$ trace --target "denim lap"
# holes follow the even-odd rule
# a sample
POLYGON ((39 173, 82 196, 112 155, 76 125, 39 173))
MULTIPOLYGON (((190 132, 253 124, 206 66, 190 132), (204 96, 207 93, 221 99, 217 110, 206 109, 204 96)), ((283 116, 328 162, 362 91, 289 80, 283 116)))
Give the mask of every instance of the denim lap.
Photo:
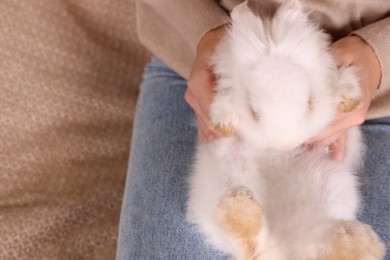
MULTIPOLYGON (((217 259, 226 259, 222 254, 211 249, 193 227, 186 222, 185 215, 185 205, 187 197, 187 185, 186 181, 190 168, 196 142, 196 126, 193 112, 184 100, 186 81, 154 57, 151 62, 146 68, 140 89, 133 131, 130 159, 122 208, 116 259, 217 259)), ((390 117, 367 121, 362 128, 368 148, 365 166, 360 173, 361 187, 364 203, 359 219, 373 226, 386 244, 390 246, 390 117)))
POLYGON ((117 255, 117 259, 224 259, 221 255, 209 248, 203 241, 199 234, 185 221, 185 206, 187 195, 186 179, 189 172, 195 145, 197 128, 192 110, 184 101, 184 93, 187 82, 155 58, 151 63, 146 67, 138 101, 133 131, 131 153, 120 222, 117 255))

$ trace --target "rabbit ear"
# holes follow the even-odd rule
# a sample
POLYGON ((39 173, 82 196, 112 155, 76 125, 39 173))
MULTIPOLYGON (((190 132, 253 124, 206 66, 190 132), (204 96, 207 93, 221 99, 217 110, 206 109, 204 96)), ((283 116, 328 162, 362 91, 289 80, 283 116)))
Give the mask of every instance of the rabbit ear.
POLYGON ((254 14, 260 17, 273 17, 275 14, 277 10, 284 1, 282 0, 248 0, 247 4, 248 6, 254 14))
POLYGON ((263 18, 273 18, 275 14, 281 5, 286 4, 287 4, 291 7, 301 9, 301 4, 300 6, 299 0, 247 0, 247 4, 250 10, 256 15, 263 18))

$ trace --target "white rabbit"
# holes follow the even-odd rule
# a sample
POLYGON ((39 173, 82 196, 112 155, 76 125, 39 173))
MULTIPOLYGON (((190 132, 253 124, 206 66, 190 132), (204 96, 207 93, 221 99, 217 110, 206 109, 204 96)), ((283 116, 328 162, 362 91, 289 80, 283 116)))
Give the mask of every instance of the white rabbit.
POLYGON ((360 94, 359 84, 351 68, 338 69, 328 50, 329 38, 315 23, 310 20, 298 1, 293 0, 282 3, 263 0, 241 3, 231 12, 231 24, 212 61, 217 76, 215 97, 211 106, 211 119, 216 131, 227 135, 211 142, 199 144, 189 184, 189 196, 187 214, 189 221, 195 224, 213 246, 237 259, 276 259, 280 260, 329 259, 381 259, 384 255, 384 246, 370 226, 354 220, 359 206, 358 180, 355 173, 362 160, 364 148, 359 129, 355 128, 349 130, 345 158, 341 161, 330 160, 327 148, 320 147, 308 148, 303 143, 326 127, 331 122, 337 108, 348 112, 358 105, 360 94))

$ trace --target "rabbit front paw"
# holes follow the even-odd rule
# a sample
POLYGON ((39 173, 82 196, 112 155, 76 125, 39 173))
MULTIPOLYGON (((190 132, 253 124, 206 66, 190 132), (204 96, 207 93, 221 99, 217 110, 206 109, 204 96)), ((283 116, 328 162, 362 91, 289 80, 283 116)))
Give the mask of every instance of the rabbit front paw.
POLYGON ((234 107, 230 101, 225 97, 221 97, 215 99, 211 106, 210 112, 211 124, 210 128, 222 136, 226 137, 230 136, 235 132, 238 120, 234 107))

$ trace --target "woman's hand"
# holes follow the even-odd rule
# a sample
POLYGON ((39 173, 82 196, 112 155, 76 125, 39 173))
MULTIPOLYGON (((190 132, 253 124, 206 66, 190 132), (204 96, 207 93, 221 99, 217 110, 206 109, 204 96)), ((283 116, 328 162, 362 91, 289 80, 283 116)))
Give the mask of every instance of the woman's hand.
POLYGON ((198 44, 196 56, 189 79, 187 83, 187 89, 185 95, 185 99, 195 112, 198 124, 198 138, 200 142, 208 141, 218 136, 210 127, 209 113, 210 107, 214 94, 214 86, 215 78, 212 67, 210 65, 210 59, 214 53, 215 48, 220 41, 225 31, 223 26, 209 31, 203 36, 198 44))
POLYGON ((322 133, 317 136, 310 139, 305 143, 311 146, 329 146, 330 150, 330 155, 332 159, 340 160, 344 158, 346 142, 346 133, 348 129, 354 126, 362 124, 366 118, 367 112, 376 89, 379 86, 381 77, 381 69, 379 61, 372 47, 358 36, 348 36, 331 44, 330 49, 338 66, 354 66, 358 75, 362 96, 360 104, 353 110, 347 113, 337 112, 334 120, 322 133))
MULTIPOLYGON (((334 57, 339 67, 344 66, 353 66, 357 69, 362 95, 361 103, 352 111, 347 113, 338 112, 335 117, 334 121, 319 135, 308 140, 305 144, 312 145, 330 146, 330 154, 333 159, 343 159, 345 151, 346 132, 350 127, 358 125, 364 122, 372 97, 380 82, 381 76, 381 70, 379 61, 374 51, 370 45, 357 36, 348 36, 333 43, 330 47, 334 57)), ((214 93, 214 85, 215 77, 212 69, 210 65, 210 60, 217 45, 225 32, 224 27, 211 30, 204 35, 197 46, 197 53, 189 79, 187 89, 185 95, 185 99, 190 106, 194 109, 197 119, 198 125, 198 137, 199 141, 207 141, 215 138, 219 135, 211 129, 210 125, 209 112, 214 93)))

